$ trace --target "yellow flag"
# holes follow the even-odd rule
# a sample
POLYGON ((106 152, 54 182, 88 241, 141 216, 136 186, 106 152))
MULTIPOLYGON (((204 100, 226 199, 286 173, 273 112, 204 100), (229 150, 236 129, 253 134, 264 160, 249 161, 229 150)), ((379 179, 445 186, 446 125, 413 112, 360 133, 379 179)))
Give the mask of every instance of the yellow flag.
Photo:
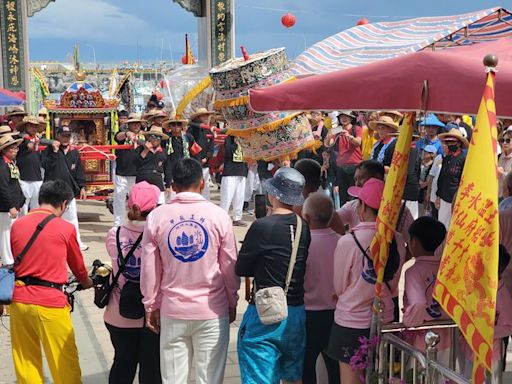
POLYGON ((494 96, 494 74, 491 70, 488 75, 465 165, 455 202, 450 225, 433 295, 445 311, 458 325, 468 344, 474 352, 473 383, 479 384, 485 381, 485 369, 491 370, 498 276, 498 252, 499 247, 498 232, 499 227, 498 210, 497 158, 496 153, 497 142, 496 115, 494 96))
POLYGON ((414 113, 407 113, 402 124, 395 148, 390 168, 386 178, 385 186, 376 223, 376 234, 371 244, 370 248, 373 258, 374 269, 377 276, 377 281, 375 287, 376 297, 380 298, 386 262, 387 262, 390 244, 393 238, 397 223, 402 202, 402 198, 406 181, 409 155, 411 144, 413 128, 414 113))

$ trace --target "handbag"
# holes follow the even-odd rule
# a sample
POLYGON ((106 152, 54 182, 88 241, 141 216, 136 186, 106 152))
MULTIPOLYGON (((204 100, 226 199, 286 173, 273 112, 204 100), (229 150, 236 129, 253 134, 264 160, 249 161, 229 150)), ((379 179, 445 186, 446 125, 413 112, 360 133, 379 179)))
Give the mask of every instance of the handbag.
MULTIPOLYGON (((255 304, 260 321, 266 325, 270 325, 278 323, 286 319, 288 315, 287 298, 287 294, 291 280, 296 259, 302 231, 302 220, 297 214, 297 224, 295 234, 292 241, 292 251, 287 273, 284 290, 281 286, 268 287, 258 290, 255 295, 255 304)), ((291 230, 293 231, 293 226, 291 230)))
POLYGON ((53 214, 49 215, 38 224, 34 232, 25 246, 19 255, 17 256, 13 265, 0 267, 0 304, 10 304, 12 301, 16 277, 14 268, 21 263, 24 257, 48 222, 57 217, 53 214))
POLYGON ((105 307, 108 303, 110 295, 113 289, 117 284, 119 278, 121 274, 125 269, 126 263, 133 254, 136 249, 140 243, 142 239, 142 232, 128 253, 123 257, 119 239, 120 231, 121 227, 117 227, 116 238, 118 254, 118 259, 121 263, 120 262, 119 268, 111 283, 110 284, 109 277, 106 278, 104 282, 95 286, 94 299, 94 304, 100 309, 105 307))

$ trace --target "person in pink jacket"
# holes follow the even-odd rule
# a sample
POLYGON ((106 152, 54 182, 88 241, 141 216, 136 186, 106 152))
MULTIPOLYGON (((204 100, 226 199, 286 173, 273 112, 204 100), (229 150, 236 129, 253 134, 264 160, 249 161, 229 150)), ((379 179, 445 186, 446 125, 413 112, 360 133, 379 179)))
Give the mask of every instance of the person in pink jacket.
POLYGON ((223 379, 229 341, 229 324, 235 320, 240 279, 235 273, 237 251, 231 219, 226 212, 200 195, 204 185, 201 166, 196 159, 181 159, 173 168, 173 190, 178 193, 170 202, 155 209, 147 218, 142 243, 141 288, 143 294, 148 328, 160 334, 160 358, 162 383, 186 384, 194 359, 196 384, 221 384, 223 379))
MULTIPOLYGON (((405 283, 403 317, 403 322, 406 327, 421 326, 425 321, 449 319, 448 315, 442 310, 439 304, 433 299, 432 294, 442 255, 436 255, 436 250, 444 241, 446 234, 446 228, 442 223, 432 217, 424 216, 415 220, 409 229, 409 238, 408 248, 416 263, 405 272, 405 283)), ((451 331, 447 329, 436 330, 440 337, 440 342, 437 346, 438 350, 438 361, 448 366, 449 360, 449 350, 451 346, 451 331)), ((414 331, 406 334, 406 340, 420 350, 425 350, 425 331, 414 331)))
POLYGON ((128 209, 128 221, 120 227, 113 227, 107 234, 106 245, 107 251, 112 260, 113 276, 118 273, 120 266, 124 266, 116 285, 111 292, 104 314, 104 322, 110 334, 111 341, 114 348, 114 361, 109 374, 109 384, 133 383, 138 365, 139 365, 139 383, 150 384, 157 384, 161 382, 159 355, 159 336, 145 328, 144 317, 144 310, 140 294, 140 270, 142 251, 140 240, 142 236, 146 218, 151 211, 157 206, 160 194, 159 188, 144 181, 134 185, 129 192, 128 209), (127 254, 136 246, 131 256, 127 254))
MULTIPOLYGON (((358 199, 357 211, 360 223, 338 241, 334 258, 334 289, 338 298, 329 342, 326 352, 331 358, 339 361, 341 383, 346 384, 360 384, 361 369, 353 369, 350 365, 350 361, 361 345, 360 339, 369 337, 372 313, 372 305, 375 291, 376 275, 373 264, 370 246, 376 232, 376 221, 384 187, 384 182, 375 178, 371 178, 361 187, 350 187, 348 191, 350 195, 358 199)), ((394 318, 394 306, 392 292, 397 289, 400 272, 405 256, 405 243, 400 233, 396 233, 391 244, 388 261, 384 275, 384 283, 382 287, 382 299, 383 307, 382 320, 384 324, 392 322, 394 318)))

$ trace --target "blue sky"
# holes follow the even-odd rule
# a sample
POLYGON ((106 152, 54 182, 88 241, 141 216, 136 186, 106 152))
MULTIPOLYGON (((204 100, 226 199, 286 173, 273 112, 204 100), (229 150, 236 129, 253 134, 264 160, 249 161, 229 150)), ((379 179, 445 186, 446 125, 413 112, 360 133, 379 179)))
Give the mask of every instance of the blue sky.
MULTIPOLYGON (((94 46, 97 63, 109 63, 125 61, 134 62, 139 57, 141 61, 158 61, 162 55, 164 60, 180 60, 184 50, 184 34, 188 32, 195 54, 197 50, 197 27, 195 17, 170 0, 58 0, 29 19, 30 57, 32 61, 54 60, 66 61, 76 41, 81 43, 81 62, 92 63, 94 46)), ((271 0, 235 0, 236 36, 236 46, 244 45, 250 53, 280 46, 286 47, 290 58, 298 55, 305 47, 352 26, 362 17, 366 17, 371 21, 391 21, 414 17, 458 14, 498 6, 512 9, 512 0, 502 0, 501 4, 485 0, 271 0), (297 24, 288 30, 281 25, 279 18, 288 11, 297 17, 297 24)))

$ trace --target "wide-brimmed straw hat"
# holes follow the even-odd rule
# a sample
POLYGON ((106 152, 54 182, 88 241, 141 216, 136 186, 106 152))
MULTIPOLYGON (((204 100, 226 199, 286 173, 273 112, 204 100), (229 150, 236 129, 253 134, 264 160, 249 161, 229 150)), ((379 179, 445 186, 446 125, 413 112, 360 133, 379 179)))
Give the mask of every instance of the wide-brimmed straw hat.
POLYGON ((379 125, 384 125, 389 127, 396 131, 400 130, 399 129, 399 126, 391 117, 387 116, 380 116, 378 120, 369 122, 369 125, 371 129, 376 130, 378 124, 379 125))
POLYGON ((339 118, 344 115, 349 117, 352 118, 356 118, 352 111, 346 110, 342 110, 338 112, 338 116, 337 117, 339 118))
POLYGON ((156 126, 152 126, 149 131, 145 131, 141 133, 145 136, 147 136, 154 135, 159 136, 164 140, 166 140, 170 137, 164 133, 162 127, 156 126))
POLYGON ((14 139, 12 135, 8 134, 0 136, 0 151, 7 147, 11 146, 12 145, 19 145, 19 143, 21 143, 23 139, 14 139))
POLYGON ((28 115, 22 107, 14 107, 12 108, 7 110, 7 112, 5 115, 7 118, 12 116, 19 115, 24 115, 22 116, 28 115))
POLYGON ((171 115, 171 118, 167 120, 165 120, 162 124, 163 128, 168 129, 172 123, 178 123, 182 125, 182 126, 186 126, 188 124, 188 120, 183 118, 176 118, 174 113, 174 115, 171 115))
POLYGON ((144 117, 148 122, 152 122, 155 118, 160 117, 166 118, 167 116, 165 112, 162 110, 156 109, 148 112, 144 117))
POLYGON ((303 192, 305 184, 305 178, 300 172, 293 168, 283 167, 276 172, 272 178, 266 180, 264 184, 264 189, 271 195, 284 204, 291 205, 302 205, 304 201, 303 192))
POLYGON ((16 125, 16 128, 21 131, 22 130, 28 125, 30 124, 40 127, 38 126, 42 123, 41 122, 37 117, 32 115, 27 115, 29 116, 25 116, 21 122, 16 125))
POLYGON ((469 142, 463 135, 460 130, 456 128, 452 128, 449 132, 440 134, 439 133, 438 138, 442 141, 448 140, 451 138, 459 140, 462 144, 463 149, 464 148, 468 148, 469 146, 469 142))
POLYGON ((143 119, 142 119, 140 115, 135 113, 130 113, 126 122, 127 124, 132 123, 142 123, 147 121, 143 119))
POLYGON ((43 108, 39 109, 38 113, 38 117, 40 115, 43 115, 47 116, 48 114, 48 109, 45 107, 41 107, 43 108))
POLYGON ((387 114, 391 115, 395 117, 395 119, 399 119, 403 118, 403 114, 396 110, 393 110, 389 111, 380 111, 377 113, 382 114, 387 114))
POLYGON ((10 127, 11 126, 6 125, 2 125, 1 127, 0 125, 0 136, 9 135, 15 135, 20 133, 18 132, 13 132, 10 127))
POLYGON ((215 114, 215 111, 210 111, 205 108, 202 107, 198 109, 190 116, 191 121, 192 120, 203 115, 211 115, 215 114))

